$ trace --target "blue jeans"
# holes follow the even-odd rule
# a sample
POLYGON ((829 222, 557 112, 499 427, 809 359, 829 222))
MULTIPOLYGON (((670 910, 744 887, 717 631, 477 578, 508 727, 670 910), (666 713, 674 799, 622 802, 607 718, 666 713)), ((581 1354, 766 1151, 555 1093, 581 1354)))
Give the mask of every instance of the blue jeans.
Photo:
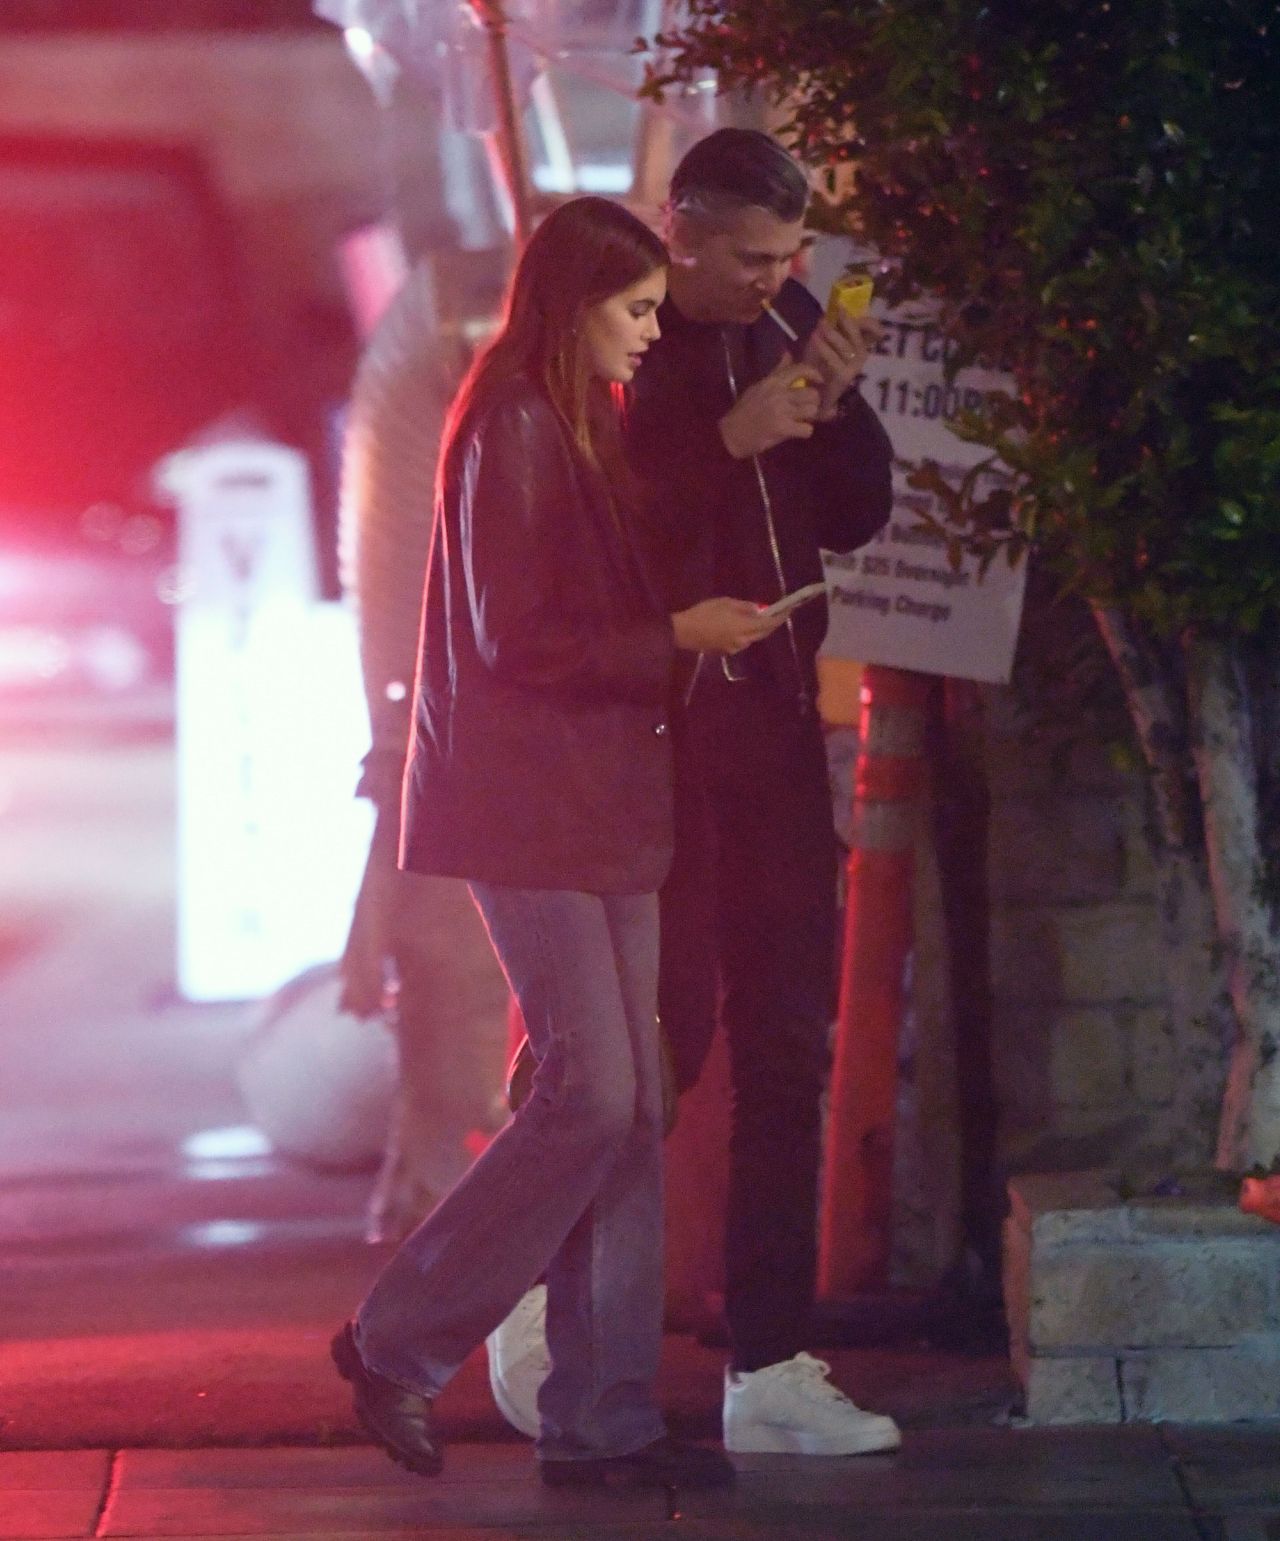
POLYGON ((553 1367, 539 1395, 540 1459, 582 1459, 627 1454, 665 1432, 653 1395, 661 1341, 663 1301, 662 1096, 656 1017, 658 950, 656 895, 597 895, 472 883, 471 890, 522 1012, 538 1065, 528 1099, 480 1158, 390 1260, 356 1316, 356 1342, 369 1369, 434 1398, 470 1353, 544 1273, 548 1288, 547 1338, 553 1367))

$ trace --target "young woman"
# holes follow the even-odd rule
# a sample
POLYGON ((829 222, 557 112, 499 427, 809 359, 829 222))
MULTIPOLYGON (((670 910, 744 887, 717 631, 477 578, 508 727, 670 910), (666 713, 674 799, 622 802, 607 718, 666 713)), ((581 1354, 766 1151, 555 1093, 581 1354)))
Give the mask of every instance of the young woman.
POLYGON ((540 1276, 546 1275, 551 1372, 539 1397, 541 1475, 550 1484, 602 1483, 613 1476, 638 1483, 714 1485, 732 1479, 724 1456, 668 1438, 653 1396, 662 1320, 661 1080, 656 1017, 658 930, 656 894, 672 858, 671 763, 665 714, 674 649, 735 653, 774 629, 750 602, 715 598, 671 617, 656 598, 631 537, 631 501, 612 395, 631 380, 658 331, 656 311, 665 294, 667 254, 660 240, 621 207, 586 197, 560 206, 537 230, 519 261, 499 335, 465 381, 445 426, 425 594, 414 730, 405 782, 402 864, 414 871, 466 878, 523 1015, 538 1065, 529 1097, 476 1164, 396 1253, 332 1348, 364 1428, 396 1461, 425 1474, 440 1470, 442 1449, 430 1405, 461 1364, 540 1276))

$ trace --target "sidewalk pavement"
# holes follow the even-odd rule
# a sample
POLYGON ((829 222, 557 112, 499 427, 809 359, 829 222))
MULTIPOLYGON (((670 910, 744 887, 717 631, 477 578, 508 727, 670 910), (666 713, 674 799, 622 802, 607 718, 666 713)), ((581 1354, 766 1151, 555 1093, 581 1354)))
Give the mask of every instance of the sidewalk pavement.
POLYGON ((575 1493, 541 1487, 526 1443, 462 1443, 449 1448, 444 1475, 428 1480, 403 1472, 369 1446, 244 1448, 86 1450, 0 1453, 0 1536, 10 1541, 65 1541, 85 1537, 180 1538, 272 1537, 279 1541, 370 1541, 376 1537, 419 1537, 429 1541, 611 1541, 985 1541, 1271 1541, 1280 1536, 1280 1429, 1259 1427, 1192 1429, 1129 1426, 1113 1429, 950 1428, 911 1432, 898 1455, 848 1458, 737 1457, 737 1488, 710 1494, 620 1490, 575 1493))
MULTIPOLYGON (((1027 1430, 1007 1426, 1013 1388, 1004 1357, 913 1348, 831 1352, 836 1380, 866 1405, 893 1413, 907 1430, 899 1455, 836 1460, 743 1457, 736 1491, 710 1495, 543 1490, 527 1442, 505 1439, 480 1357, 462 1369, 441 1400, 441 1424, 453 1441, 441 1479, 411 1477, 360 1440, 346 1389, 327 1360, 328 1337, 361 1296, 382 1259, 358 1240, 367 1177, 321 1177, 269 1159, 211 1157, 210 1140, 244 1132, 233 1067, 250 1022, 239 1009, 181 1004, 162 988, 174 959, 172 747, 153 742, 8 748, 0 764, 5 839, 0 842, 0 1124, 0 1541, 62 1541, 90 1537, 371 1541, 375 1537, 628 1541, 772 1538, 794 1541, 1280 1541, 1280 1428, 1027 1430)), ((710 1439, 717 1428, 723 1352, 669 1336, 659 1390, 677 1431, 710 1439)))

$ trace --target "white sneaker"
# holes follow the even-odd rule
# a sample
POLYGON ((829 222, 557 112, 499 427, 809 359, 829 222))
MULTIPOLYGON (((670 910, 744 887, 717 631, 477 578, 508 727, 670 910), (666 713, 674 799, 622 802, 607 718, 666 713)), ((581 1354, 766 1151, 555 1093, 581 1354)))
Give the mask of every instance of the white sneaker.
POLYGON ((495 1402, 506 1420, 526 1437, 536 1438, 540 1428, 537 1401, 538 1390, 550 1371, 550 1359, 546 1342, 546 1285, 539 1284, 525 1294, 510 1314, 486 1339, 490 1383, 495 1402))
POLYGON ((792 1453, 810 1455, 849 1455, 897 1449, 901 1442, 901 1433, 892 1418, 861 1410, 829 1380, 830 1365, 803 1352, 792 1358, 751 1373, 726 1370, 723 1418, 724 1448, 733 1453, 792 1453))

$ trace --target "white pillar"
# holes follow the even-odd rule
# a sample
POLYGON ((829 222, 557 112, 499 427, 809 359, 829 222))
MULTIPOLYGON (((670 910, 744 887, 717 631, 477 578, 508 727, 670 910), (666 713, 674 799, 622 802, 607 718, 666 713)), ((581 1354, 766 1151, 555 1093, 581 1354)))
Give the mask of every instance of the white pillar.
POLYGON ((177 620, 178 986, 184 997, 200 1001, 255 998, 269 993, 307 967, 336 958, 342 950, 369 838, 371 810, 353 797, 359 761, 369 742, 353 620, 343 605, 319 602, 305 457, 278 444, 230 441, 186 452, 172 460, 166 476, 179 501, 183 599, 177 620))

